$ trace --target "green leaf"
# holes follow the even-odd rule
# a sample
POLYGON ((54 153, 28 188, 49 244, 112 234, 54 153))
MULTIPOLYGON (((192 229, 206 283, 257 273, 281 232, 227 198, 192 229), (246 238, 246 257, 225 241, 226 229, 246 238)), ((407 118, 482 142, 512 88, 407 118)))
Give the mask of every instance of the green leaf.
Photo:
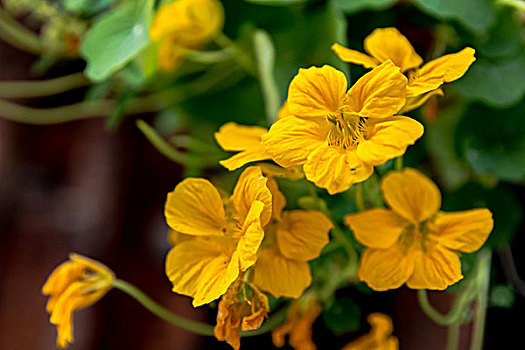
POLYGON ((336 7, 348 14, 359 12, 363 10, 369 9, 376 10, 384 10, 389 8, 395 4, 397 0, 333 0, 336 7))
POLYGON ((112 4, 116 0, 62 0, 62 5, 67 11, 78 12, 82 12, 90 14, 95 13, 107 7, 112 4))
POLYGON ((415 5, 424 12, 440 19, 453 19, 458 21, 471 31, 475 33, 484 33, 494 24, 496 9, 493 0, 414 0, 415 5))
POLYGON ((245 0, 246 2, 258 5, 273 6, 287 6, 303 4, 307 2, 309 0, 245 0))
POLYGON ((497 110, 478 104, 472 105, 468 110, 456 129, 456 147, 476 173, 481 176, 487 176, 509 181, 517 181, 525 178, 525 131, 525 101, 510 110, 497 110))
POLYGON ((135 57, 149 42, 149 24, 154 0, 137 0, 126 2, 109 13, 99 18, 86 34, 81 47, 81 53, 87 62, 86 75, 94 81, 100 81, 105 79, 123 67, 135 57))
POLYGON ((477 36, 475 38, 475 46, 478 53, 487 58, 497 58, 508 57, 517 53, 523 47, 521 31, 522 30, 519 18, 517 12, 510 8, 505 8, 500 11, 496 24, 491 29, 487 35, 477 36))
POLYGON ((361 310, 353 300, 349 298, 340 298, 335 300, 329 308, 323 312, 322 318, 325 325, 329 329, 336 335, 340 335, 349 332, 358 330, 360 328, 361 310))
POLYGON ((492 290, 490 297, 490 301, 491 305, 495 307, 506 308, 511 308, 515 301, 515 295, 513 291, 509 286, 505 285, 495 285, 492 290))
POLYGON ((506 187, 500 186, 493 189, 487 189, 477 183, 470 182, 457 189, 457 190, 444 196, 442 208, 445 211, 455 211, 468 210, 476 208, 487 208, 493 213, 494 227, 485 245, 494 248, 499 248, 510 242, 523 219, 523 213, 519 201, 514 192, 506 187))
POLYGON ((275 49, 271 38, 267 32, 263 30, 256 30, 253 36, 254 51, 255 51, 260 84, 264 96, 266 116, 269 123, 273 123, 277 118, 277 114, 281 105, 281 100, 279 91, 276 85, 274 72, 275 54, 275 49))
POLYGON ((454 84, 460 94, 471 99, 482 101, 492 106, 501 107, 511 106, 521 100, 525 94, 525 62, 525 54, 522 52, 509 58, 498 60, 479 59, 471 66, 464 77, 454 84))

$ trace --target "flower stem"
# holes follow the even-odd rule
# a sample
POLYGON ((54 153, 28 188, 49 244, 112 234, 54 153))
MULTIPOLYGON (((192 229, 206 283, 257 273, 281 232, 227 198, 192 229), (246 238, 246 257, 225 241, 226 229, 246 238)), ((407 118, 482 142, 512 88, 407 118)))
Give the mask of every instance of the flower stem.
POLYGON ((39 37, 33 32, 22 25, 10 16, 6 10, 0 8, 0 37, 2 40, 15 47, 22 50, 35 55, 39 55, 42 53, 43 47, 39 37))
POLYGON ((395 170, 397 171, 401 171, 403 168, 403 157, 401 156, 395 159, 395 170))
POLYGON ((358 211, 364 211, 366 208, 364 203, 363 190, 363 183, 358 183, 357 185, 356 183, 355 194, 355 202, 358 209, 358 211))
POLYGON ((215 43, 219 46, 224 49, 229 48, 233 48, 235 51, 235 58, 238 62, 248 73, 257 78, 258 78, 258 73, 254 63, 251 57, 244 52, 238 45, 223 33, 221 31, 214 39, 215 43))
POLYGON ((75 73, 72 74, 56 78, 44 80, 28 81, 0 81, 0 98, 29 98, 49 96, 89 85, 92 83, 81 73, 75 73))
POLYGON ((136 287, 125 281, 116 278, 113 282, 113 287, 127 294, 133 298, 153 314, 165 321, 180 328, 190 331, 197 334, 208 336, 214 336, 214 326, 201 322, 187 319, 183 317, 174 314, 156 302, 136 287))
POLYGON ((478 261, 479 266, 478 270, 477 279, 479 285, 479 289, 476 300, 476 305, 473 322, 472 337, 470 348, 472 350, 482 350, 485 326, 487 306, 488 306, 488 297, 490 280, 491 260, 491 252, 487 250, 479 252, 478 261))
POLYGON ((446 350, 457 350, 458 348, 460 335, 460 331, 461 323, 459 322, 455 322, 448 327, 446 350))
MULTIPOLYGON (((22 123, 40 125, 45 125, 58 124, 78 120, 105 117, 110 116, 116 105, 116 101, 107 99, 91 101, 84 101, 64 106, 49 108, 33 108, 6 101, 0 99, 0 116, 9 120, 22 123)), ((126 113, 131 114, 145 113, 159 110, 165 105, 156 99, 146 97, 132 99, 127 103, 126 113)))
MULTIPOLYGON (((121 279, 115 279, 112 284, 113 287, 127 294, 133 298, 149 311, 161 319, 173 325, 197 334, 207 336, 214 336, 214 326, 199 321, 191 320, 173 313, 156 302, 135 286, 121 279)), ((258 329, 240 332, 242 337, 260 335, 269 332, 284 322, 287 314, 287 308, 285 307, 277 312, 270 318, 258 329)))

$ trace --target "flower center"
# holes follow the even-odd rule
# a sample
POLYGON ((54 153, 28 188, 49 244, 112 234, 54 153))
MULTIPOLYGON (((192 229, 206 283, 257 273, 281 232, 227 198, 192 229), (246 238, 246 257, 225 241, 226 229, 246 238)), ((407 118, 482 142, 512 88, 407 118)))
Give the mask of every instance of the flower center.
POLYGON ((353 150, 357 148, 358 144, 367 138, 368 125, 367 124, 367 119, 354 114, 349 114, 341 113, 339 116, 331 115, 327 117, 327 120, 330 125, 330 129, 327 138, 328 145, 342 148, 346 150, 353 150))
POLYGON ((419 248, 426 253, 429 247, 436 243, 436 241, 432 234, 430 227, 426 223, 416 224, 410 224, 401 235, 397 243, 402 246, 404 251, 406 252, 415 245, 419 248))

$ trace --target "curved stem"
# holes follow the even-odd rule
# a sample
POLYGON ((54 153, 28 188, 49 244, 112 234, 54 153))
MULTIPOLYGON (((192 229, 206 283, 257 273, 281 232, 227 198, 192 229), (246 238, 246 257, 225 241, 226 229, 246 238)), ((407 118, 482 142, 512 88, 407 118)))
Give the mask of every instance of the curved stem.
POLYGON ((518 293, 525 297, 525 280, 521 279, 518 273, 513 257, 512 251, 510 246, 511 245, 507 244, 498 251, 503 269, 505 275, 507 279, 515 290, 518 293))
POLYGON ((0 39, 17 48, 35 55, 41 55, 43 47, 37 34, 28 29, 19 23, 8 14, 9 13, 0 7, 0 39))
POLYGON ((447 326, 451 325, 459 320, 465 307, 471 302, 473 298, 473 294, 470 286, 468 286, 459 297, 456 302, 451 309, 448 314, 442 314, 433 308, 428 299, 427 291, 425 289, 421 289, 417 291, 417 296, 420 306, 424 313, 436 323, 442 326, 447 326))
MULTIPOLYGON (((110 116, 116 105, 116 101, 110 100, 105 100, 85 101, 65 106, 44 109, 28 107, 0 99, 0 116, 11 121, 37 125, 45 125, 58 124, 78 120, 105 117, 110 116)), ((146 113, 160 110, 165 106, 160 100, 145 97, 132 99, 127 103, 126 113, 131 114, 146 113)))
POLYGON ((455 323, 451 324, 448 328, 446 350, 457 350, 458 348, 460 336, 460 326, 461 326, 460 322, 453 322, 455 323))
POLYGON ((479 253, 479 271, 478 276, 479 289, 476 301, 476 305, 473 322, 472 337, 470 348, 472 350, 482 350, 483 346, 484 332, 485 328, 486 314, 488 303, 488 297, 490 280, 491 258, 491 251, 485 250, 479 253))
POLYGON ((239 48, 237 44, 229 38, 223 33, 221 31, 214 39, 215 43, 219 46, 224 49, 228 48, 232 48, 235 52, 234 57, 245 70, 254 77, 258 78, 258 73, 252 58, 239 48))
POLYGON ((83 73, 76 73, 56 78, 44 80, 30 81, 0 81, 0 98, 28 98, 50 96, 81 87, 91 85, 91 82, 85 77, 83 73))
POLYGON ((214 336, 214 326, 201 322, 188 319, 174 314, 156 302, 136 287, 125 281, 116 278, 113 282, 113 287, 127 294, 133 298, 153 314, 165 321, 171 324, 194 333, 207 336, 214 336))
MULTIPOLYGON (((214 326, 199 321, 191 320, 173 313, 156 302, 135 286, 121 279, 115 279, 112 284, 113 287, 127 294, 133 298, 149 311, 161 319, 173 325, 200 335, 209 336, 214 336, 214 326)), ((255 330, 245 331, 241 331, 241 337, 257 336, 269 332, 284 322, 287 314, 287 308, 284 307, 267 320, 261 327, 255 330)))

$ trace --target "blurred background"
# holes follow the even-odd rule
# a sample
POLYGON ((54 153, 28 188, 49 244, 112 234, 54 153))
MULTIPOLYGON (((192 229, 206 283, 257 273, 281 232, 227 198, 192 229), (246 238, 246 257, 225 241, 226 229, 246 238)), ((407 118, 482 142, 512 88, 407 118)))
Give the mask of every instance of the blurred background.
MULTIPOLYGON (((164 258, 169 248, 163 210, 165 197, 189 170, 161 155, 134 125, 132 118, 123 121, 117 130, 109 130, 104 118, 95 118, 48 126, 25 125, 0 118, 0 349, 54 349, 56 333, 45 310, 46 298, 39 292, 49 273, 73 251, 107 263, 121 278, 138 286, 163 305, 182 315, 214 323, 216 306, 193 309, 188 298, 171 293, 171 286, 164 273, 164 258)), ((361 48, 363 38, 375 27, 396 26, 407 36, 422 55, 435 47, 435 28, 441 26, 454 32, 445 45, 460 46, 464 42, 481 47, 478 68, 447 94, 451 95, 415 117, 435 128, 406 153, 405 164, 431 169, 445 193, 444 208, 452 210, 477 202, 489 206, 495 214, 497 229, 491 284, 502 288, 492 294, 487 316, 485 349, 520 349, 525 347, 522 337, 525 288, 516 271, 525 276, 525 258, 521 253, 525 244, 524 226, 521 219, 525 202, 525 105, 523 101, 525 74, 523 48, 523 16, 516 16, 511 8, 502 10, 483 36, 472 34, 478 30, 460 21, 437 15, 406 2, 378 1, 387 7, 350 9, 341 13, 350 48, 361 48), (515 267, 510 258, 509 249, 514 252, 515 267), (463 106, 458 113, 453 106, 463 106)), ((113 290, 95 306, 75 314, 75 342, 70 349, 229 349, 228 345, 178 329, 156 318, 127 296, 113 290)), ((336 60, 329 50, 332 38, 317 39, 322 33, 307 24, 321 22, 319 11, 310 16, 294 13, 296 23, 272 23, 290 16, 284 11, 226 0, 226 31, 235 36, 242 17, 276 35, 276 51, 285 53, 279 59, 290 62, 279 67, 281 94, 298 67, 314 62, 336 60), (323 54, 313 52, 318 48, 306 39, 301 42, 304 59, 298 64, 290 46, 294 35, 283 35, 289 28, 301 28, 302 34, 320 45, 323 54), (271 11, 281 11, 274 19, 271 11)), ((404 287, 391 292, 367 294, 349 288, 338 291, 338 296, 351 297, 361 308, 360 321, 369 313, 378 311, 393 315, 395 334, 400 338, 401 350, 442 350, 447 329, 435 325, 420 312, 414 292, 404 287)), ((196 120, 185 124, 190 133, 202 126, 195 133, 208 143, 214 143, 211 131, 224 122, 234 120, 251 124, 265 124, 260 98, 240 96, 253 88, 250 78, 244 77, 230 88, 239 102, 235 107, 223 100, 225 91, 214 91, 186 102, 185 109, 196 114, 196 120), (212 117, 202 110, 214 103, 212 117), (230 113, 221 113, 229 107, 234 110, 230 113)), ((37 76, 34 65, 38 58, 0 41, 0 81, 9 81, 56 77, 84 70, 85 64, 79 58, 56 63, 37 76)), ((314 340, 320 349, 339 349, 350 340, 367 331, 366 325, 336 337, 320 317, 314 326, 314 340)), ((89 88, 80 89, 41 99, 14 99, 16 103, 37 108, 45 108, 81 101, 89 88)), ((265 349, 271 346, 270 335, 243 339, 242 348, 265 349)), ((449 294, 431 293, 431 302, 441 311, 446 311, 452 302, 449 294)), ((463 325, 460 349, 468 349, 470 325, 463 325)), ((209 177, 224 171, 218 168, 204 168, 197 165, 198 173, 209 177)), ((471 7, 483 23, 488 15, 481 10, 471 7)), ((359 68, 351 68, 352 77, 362 74, 359 68)), ((148 114, 139 116, 148 119, 156 117, 148 114)), ((464 1, 472 6, 479 5, 474 1, 464 1)))

